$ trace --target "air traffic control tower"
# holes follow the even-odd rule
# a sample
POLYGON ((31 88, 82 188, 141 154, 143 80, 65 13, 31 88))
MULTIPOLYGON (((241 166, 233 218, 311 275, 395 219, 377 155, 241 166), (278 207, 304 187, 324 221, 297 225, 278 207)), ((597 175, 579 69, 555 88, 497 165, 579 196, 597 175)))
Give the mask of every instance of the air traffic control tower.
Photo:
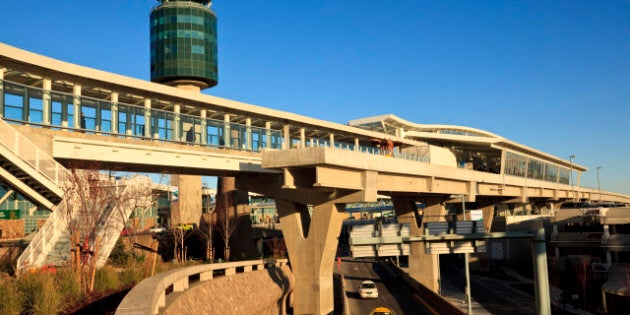
MULTIPOLYGON (((217 41, 217 19, 215 14, 211 9, 212 0, 193 1, 189 0, 157 0, 161 3, 152 9, 150 16, 150 59, 151 81, 198 92, 202 89, 216 86, 218 82, 217 41)), ((202 187, 202 176, 191 175, 171 174, 170 179, 171 185, 178 187, 178 201, 171 203, 170 225, 173 226, 179 223, 199 223, 201 215, 202 187)), ((188 133, 194 136, 196 130, 190 129, 188 133)), ((181 124, 177 117, 175 124, 181 124)), ((179 113, 179 108, 175 108, 175 112, 179 113)), ((194 128, 184 126, 178 128, 194 128)))
POLYGON ((177 0, 158 0, 162 3, 154 8, 150 15, 150 37, 151 81, 188 89, 194 89, 198 90, 216 86, 218 82, 217 41, 217 21, 215 13, 211 9, 212 0, 193 1, 177 0))

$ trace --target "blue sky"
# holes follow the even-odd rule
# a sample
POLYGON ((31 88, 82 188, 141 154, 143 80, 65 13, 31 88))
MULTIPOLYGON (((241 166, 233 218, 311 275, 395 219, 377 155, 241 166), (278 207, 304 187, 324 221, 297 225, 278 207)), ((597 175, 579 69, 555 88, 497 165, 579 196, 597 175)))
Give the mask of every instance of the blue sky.
MULTIPOLYGON (((630 195, 630 1, 432 1, 410 0, 391 1, 351 0, 217 0, 212 6, 218 17, 219 85, 205 93, 340 123, 363 117, 391 113, 413 122, 462 125, 489 131, 512 140, 568 160, 574 154, 576 163, 591 169, 581 177, 583 186, 597 187, 596 167, 600 165, 601 188, 630 195)), ((148 0, 73 1, 65 0, 29 2, 6 0, 2 4, 0 42, 69 62, 142 79, 149 80, 149 12, 159 2, 148 0)))

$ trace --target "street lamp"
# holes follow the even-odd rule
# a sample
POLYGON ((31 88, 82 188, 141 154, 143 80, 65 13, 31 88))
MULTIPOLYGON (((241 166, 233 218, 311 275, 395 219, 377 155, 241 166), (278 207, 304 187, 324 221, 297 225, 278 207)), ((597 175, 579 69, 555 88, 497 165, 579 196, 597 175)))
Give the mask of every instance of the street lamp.
POLYGON ((570 155, 570 181, 571 189, 572 193, 573 201, 575 201, 575 195, 573 181, 573 166, 572 161, 575 157, 575 155, 570 155))
POLYGON ((597 177, 598 191, 600 203, 602 201, 602 197, 600 183, 600 169, 603 167, 599 166, 597 168, 596 166, 597 173, 597 177))

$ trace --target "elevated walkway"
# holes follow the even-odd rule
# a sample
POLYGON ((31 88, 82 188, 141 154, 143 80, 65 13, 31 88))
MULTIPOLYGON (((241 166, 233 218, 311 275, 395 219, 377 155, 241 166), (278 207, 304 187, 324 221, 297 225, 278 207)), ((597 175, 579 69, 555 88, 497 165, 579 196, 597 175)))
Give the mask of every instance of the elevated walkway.
MULTIPOLYGON (((99 198, 90 204, 90 193, 89 180, 81 176, 89 176, 90 171, 80 171, 72 173, 56 161, 52 157, 5 121, 0 117, 0 178, 6 191, 18 192, 38 207, 48 209, 52 212, 45 224, 38 231, 18 260, 18 270, 27 269, 48 264, 61 265, 69 262, 72 248, 78 245, 71 242, 70 231, 74 228, 80 242, 85 243, 86 250, 93 250, 98 246, 96 266, 104 265, 126 222, 133 210, 150 206, 151 180, 145 177, 137 177, 115 181, 101 177, 96 185, 102 186, 99 198)), ((92 176, 99 176, 94 170, 92 176)))

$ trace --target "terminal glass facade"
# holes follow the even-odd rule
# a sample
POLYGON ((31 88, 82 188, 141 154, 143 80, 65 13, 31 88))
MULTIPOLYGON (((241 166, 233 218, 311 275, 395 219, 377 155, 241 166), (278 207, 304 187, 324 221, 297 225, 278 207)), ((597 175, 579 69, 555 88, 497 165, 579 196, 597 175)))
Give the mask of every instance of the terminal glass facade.
POLYGON ((569 184, 570 170, 565 168, 530 157, 525 156, 511 151, 506 151, 505 174, 514 176, 523 177, 552 182, 557 182, 563 184, 569 184))
POLYGON ((155 82, 166 82, 186 79, 203 82, 209 87, 215 86, 218 82, 216 16, 208 7, 201 4, 189 1, 172 1, 164 3, 153 10, 150 17, 151 25, 150 33, 151 37, 150 42, 151 50, 150 54, 151 64, 151 80, 155 82))

